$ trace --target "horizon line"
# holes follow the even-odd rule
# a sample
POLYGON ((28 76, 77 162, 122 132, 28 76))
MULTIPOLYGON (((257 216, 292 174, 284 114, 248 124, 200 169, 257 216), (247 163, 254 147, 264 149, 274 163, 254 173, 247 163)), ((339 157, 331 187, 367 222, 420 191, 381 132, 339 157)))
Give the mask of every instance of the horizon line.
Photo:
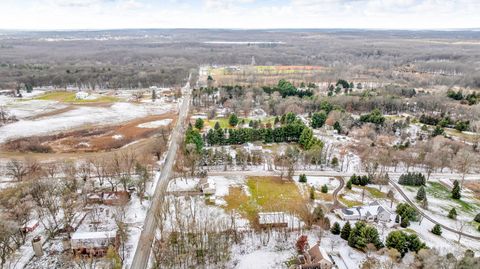
POLYGON ((242 31, 258 31, 281 30, 351 30, 380 31, 479 31, 480 27, 458 28, 366 28, 344 27, 321 28, 309 27, 297 27, 287 28, 283 27, 275 28, 218 28, 214 27, 210 28, 198 27, 200 28, 190 27, 171 27, 173 28, 165 27, 134 27, 130 28, 61 28, 30 28, 32 29, 24 28, 17 29, 15 28, 0 28, 0 31, 9 32, 57 32, 80 31, 109 31, 142 30, 219 30, 242 31))

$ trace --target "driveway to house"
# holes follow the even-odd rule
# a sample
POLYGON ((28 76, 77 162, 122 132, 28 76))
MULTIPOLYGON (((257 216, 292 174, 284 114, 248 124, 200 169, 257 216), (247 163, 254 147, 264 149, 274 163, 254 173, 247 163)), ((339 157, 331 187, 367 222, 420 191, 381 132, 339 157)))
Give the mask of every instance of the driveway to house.
POLYGON ((185 130, 187 116, 188 114, 190 102, 191 91, 189 82, 191 75, 186 85, 181 89, 184 97, 180 108, 178 120, 172 132, 169 148, 165 161, 162 168, 160 177, 156 186, 151 205, 147 212, 147 213, 143 227, 130 269, 145 269, 148 265, 155 232, 155 228, 157 223, 156 218, 157 213, 164 199, 169 180, 170 174, 176 158, 176 154, 182 141, 185 130))

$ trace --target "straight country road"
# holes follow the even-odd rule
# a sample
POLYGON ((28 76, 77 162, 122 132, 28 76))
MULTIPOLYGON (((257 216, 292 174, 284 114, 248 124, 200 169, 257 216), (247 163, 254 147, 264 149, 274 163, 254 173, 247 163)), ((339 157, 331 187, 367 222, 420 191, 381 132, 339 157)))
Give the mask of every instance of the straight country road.
POLYGON ((191 93, 190 83, 189 83, 191 76, 190 76, 186 85, 182 88, 183 102, 180 107, 179 116, 171 135, 170 143, 165 161, 161 170, 160 178, 158 180, 150 207, 147 212, 142 231, 140 235, 139 240, 130 269, 145 269, 148 265, 157 222, 156 219, 156 215, 164 199, 170 175, 176 158, 176 154, 178 150, 184 135, 187 117, 189 109, 191 93))

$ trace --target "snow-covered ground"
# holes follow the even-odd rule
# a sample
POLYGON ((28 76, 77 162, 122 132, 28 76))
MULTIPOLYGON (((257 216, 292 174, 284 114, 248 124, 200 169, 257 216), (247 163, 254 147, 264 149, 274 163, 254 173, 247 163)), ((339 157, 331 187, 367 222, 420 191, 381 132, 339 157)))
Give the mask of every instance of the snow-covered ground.
POLYGON ((157 128, 169 125, 172 121, 172 119, 163 119, 165 120, 161 120, 149 122, 143 123, 137 126, 140 128, 157 128))
POLYGON ((160 114, 165 113, 174 108, 174 105, 146 104, 116 103, 109 107, 97 107, 81 106, 69 111, 59 114, 35 120, 22 120, 0 127, 0 143, 12 138, 18 138, 39 135, 46 135, 61 131, 71 130, 71 129, 91 124, 114 124, 154 114, 160 114))

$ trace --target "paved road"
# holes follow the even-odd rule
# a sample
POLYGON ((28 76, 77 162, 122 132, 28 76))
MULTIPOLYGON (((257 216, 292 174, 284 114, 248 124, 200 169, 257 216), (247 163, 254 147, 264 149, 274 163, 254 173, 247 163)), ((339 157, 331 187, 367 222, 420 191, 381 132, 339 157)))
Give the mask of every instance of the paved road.
POLYGON ((130 269, 144 269, 148 266, 156 225, 156 213, 159 209, 164 198, 172 168, 174 164, 177 152, 183 138, 186 126, 186 120, 188 113, 190 102, 190 97, 191 91, 189 81, 182 90, 184 98, 180 108, 179 115, 176 125, 172 132, 169 148, 165 161, 162 168, 160 177, 156 186, 151 205, 147 213, 144 224, 130 269))
POLYGON ((341 208, 345 208, 345 206, 338 201, 338 196, 339 192, 343 189, 345 185, 345 181, 343 177, 339 176, 334 177, 340 182, 339 186, 334 190, 333 195, 333 200, 334 202, 331 208, 330 207, 330 211, 341 208))
POLYGON ((464 236, 473 239, 480 240, 480 236, 476 236, 464 233, 455 229, 438 222, 431 217, 417 206, 416 204, 412 202, 409 198, 403 191, 397 183, 392 180, 390 180, 390 184, 395 187, 395 188, 409 204, 415 208, 419 214, 431 222, 439 225, 444 229, 457 234, 458 235, 464 236))

